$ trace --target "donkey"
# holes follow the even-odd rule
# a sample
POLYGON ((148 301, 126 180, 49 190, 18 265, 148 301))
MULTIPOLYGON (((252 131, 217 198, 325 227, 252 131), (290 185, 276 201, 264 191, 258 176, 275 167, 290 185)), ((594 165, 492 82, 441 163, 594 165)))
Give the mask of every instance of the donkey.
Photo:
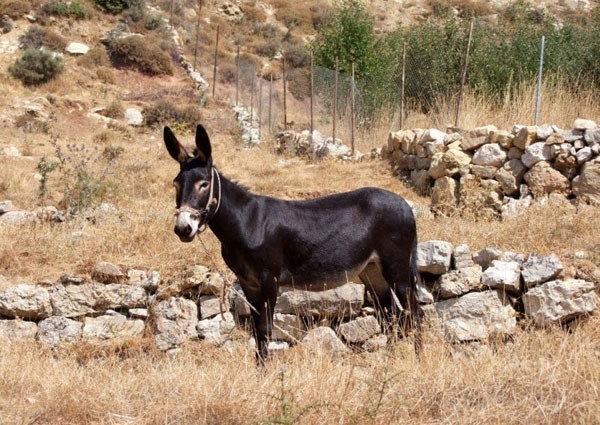
POLYGON ((180 165, 180 171, 173 181, 176 191, 177 218, 174 231, 182 242, 190 242, 208 226, 221 242, 221 251, 224 261, 237 277, 244 293, 252 308, 253 329, 257 345, 257 361, 263 365, 268 355, 268 341, 272 331, 274 309, 280 285, 311 290, 320 290, 337 286, 357 278, 364 284, 375 300, 379 318, 386 324, 393 324, 394 319, 407 316, 415 327, 415 351, 421 351, 421 324, 423 313, 416 299, 416 287, 419 277, 416 264, 417 233, 414 215, 408 203, 398 195, 379 188, 365 188, 311 200, 291 201, 253 194, 225 177, 214 167, 208 134, 202 125, 197 125, 195 138, 196 148, 193 156, 181 145, 169 127, 164 127, 164 142, 169 153, 180 165))

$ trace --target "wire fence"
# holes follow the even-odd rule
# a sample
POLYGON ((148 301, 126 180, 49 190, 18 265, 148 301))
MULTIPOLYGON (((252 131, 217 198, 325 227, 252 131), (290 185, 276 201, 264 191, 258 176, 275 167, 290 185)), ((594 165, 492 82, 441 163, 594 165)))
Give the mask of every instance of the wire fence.
MULTIPOLYGON (((355 140, 363 142, 365 138, 372 136, 369 132, 379 124, 377 120, 385 122, 389 128, 398 129, 404 127, 406 117, 413 113, 432 109, 440 99, 445 99, 453 111, 452 116, 454 126, 461 126, 461 110, 465 89, 468 85, 470 37, 465 47, 460 71, 453 75, 444 75, 444 84, 436 84, 444 69, 443 64, 434 62, 425 64, 419 58, 411 56, 409 46, 404 45, 399 76, 391 85, 376 92, 368 78, 356 79, 351 71, 312 66, 307 69, 286 70, 285 58, 281 58, 281 72, 271 72, 265 75, 253 61, 241 54, 238 46, 235 61, 235 104, 248 108, 254 126, 258 128, 259 138, 265 140, 286 129, 318 131, 323 139, 340 139, 354 149, 355 140)), ((539 70, 532 84, 537 83, 537 91, 531 102, 531 124, 539 124, 543 82, 544 43, 542 37, 538 59, 539 70)), ((211 93, 217 84, 216 71, 218 66, 216 53, 211 93)))

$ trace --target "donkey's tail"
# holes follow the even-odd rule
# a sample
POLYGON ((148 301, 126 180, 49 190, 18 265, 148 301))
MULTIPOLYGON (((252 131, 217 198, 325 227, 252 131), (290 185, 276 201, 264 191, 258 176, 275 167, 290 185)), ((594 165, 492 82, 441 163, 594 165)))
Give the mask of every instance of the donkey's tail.
POLYGON ((415 330, 415 336, 414 345, 417 356, 422 352, 422 322, 424 313, 416 298, 417 286, 422 285, 422 279, 417 266, 417 252, 418 244, 416 234, 412 245, 410 261, 410 280, 409 301, 412 324, 415 330))

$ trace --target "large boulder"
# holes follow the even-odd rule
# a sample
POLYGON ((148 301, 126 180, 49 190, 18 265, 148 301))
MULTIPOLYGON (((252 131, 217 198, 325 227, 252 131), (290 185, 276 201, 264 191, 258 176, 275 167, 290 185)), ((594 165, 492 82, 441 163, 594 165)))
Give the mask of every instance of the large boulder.
POLYGON ((47 289, 37 285, 22 284, 10 287, 0 293, 0 316, 10 317, 14 318, 17 317, 31 319, 43 319, 52 315, 53 310, 50 295, 47 289))
POLYGON ((598 157, 593 160, 586 162, 582 167, 579 175, 573 179, 572 186, 573 192, 578 198, 586 201, 593 205, 600 205, 600 157, 598 157))
POLYGON ((591 313, 596 309, 598 302, 598 296, 595 292, 595 287, 594 283, 576 279, 562 281, 551 281, 538 286, 529 290, 523 297, 523 302, 526 315, 530 316, 538 326, 544 326, 555 323, 564 323, 579 316, 591 313))
POLYGON ((492 290, 490 291, 468 293, 459 298, 455 298, 439 302, 425 307, 426 313, 439 328, 447 341, 455 342, 485 340, 491 337, 501 337, 513 334, 516 327, 516 313, 503 291, 492 290))
POLYGON ((452 244, 446 241, 432 240, 433 241, 422 242, 418 244, 417 253, 417 266, 419 271, 439 275, 446 273, 450 268, 453 250, 452 244))
POLYGON ((196 304, 192 300, 176 297, 158 302, 151 310, 151 321, 156 345, 158 349, 166 351, 180 346, 191 339, 197 339, 198 335, 196 328, 198 321, 198 313, 196 304))
POLYGON ((365 288, 363 284, 347 283, 336 288, 320 291, 289 290, 285 288, 279 297, 275 307, 275 313, 292 314, 313 317, 325 317, 346 318, 355 315, 360 311, 364 301, 365 288))

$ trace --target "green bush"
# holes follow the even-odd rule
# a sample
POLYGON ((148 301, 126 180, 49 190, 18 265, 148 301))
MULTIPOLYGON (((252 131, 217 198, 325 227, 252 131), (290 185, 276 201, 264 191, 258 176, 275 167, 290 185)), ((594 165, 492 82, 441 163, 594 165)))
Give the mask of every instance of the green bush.
POLYGON ((96 6, 101 10, 108 13, 117 14, 121 13, 124 10, 128 8, 130 4, 130 0, 95 0, 96 6))
POLYGON ((72 17, 76 19, 86 19, 90 17, 90 13, 88 9, 76 1, 67 2, 63 1, 49 1, 42 5, 39 11, 39 15, 53 16, 68 17, 72 17))
POLYGON ((117 66, 130 67, 149 75, 170 75, 173 73, 171 56, 161 49, 158 43, 151 41, 144 37, 138 36, 131 36, 126 38, 116 39, 109 43, 108 50, 111 61, 117 66))
POLYGON ((20 38, 19 40, 23 49, 39 48, 44 47, 56 51, 60 51, 64 50, 67 44, 66 40, 60 35, 54 32, 53 30, 36 25, 32 25, 20 38))
POLYGON ((178 124, 181 129, 188 130, 192 130, 202 118, 201 110, 196 106, 192 105, 178 107, 168 100, 161 100, 143 109, 143 113, 145 124, 149 126, 166 124, 173 125, 178 124))
POLYGON ((36 49, 27 49, 24 53, 16 62, 9 67, 9 71, 14 77, 20 79, 25 85, 33 85, 42 83, 50 80, 62 72, 63 66, 62 58, 49 52, 36 49))

